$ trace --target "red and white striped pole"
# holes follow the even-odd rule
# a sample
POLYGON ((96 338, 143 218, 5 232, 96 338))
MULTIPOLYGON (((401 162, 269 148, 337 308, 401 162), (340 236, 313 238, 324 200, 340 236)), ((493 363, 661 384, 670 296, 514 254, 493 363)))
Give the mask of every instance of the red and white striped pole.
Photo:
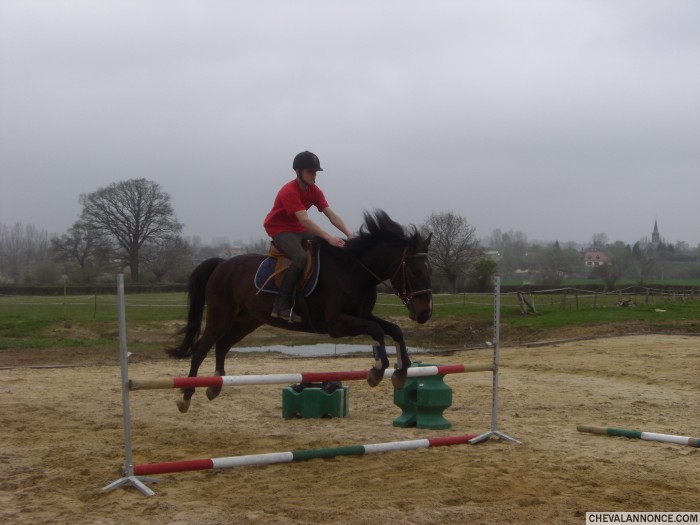
MULTIPOLYGON (((321 372, 309 372, 278 374, 222 376, 180 377, 138 380, 134 379, 129 382, 129 390, 135 390, 181 388, 216 387, 279 384, 288 384, 314 382, 325 382, 359 380, 367 379, 368 370, 357 370, 355 371, 321 372)), ((420 377, 458 373, 489 371, 493 370, 493 364, 480 364, 476 365, 436 365, 408 368, 408 377, 420 377)), ((389 369, 385 371, 384 378, 390 378, 395 371, 389 369)))
POLYGON ((304 461, 313 459, 372 454, 396 451, 401 451, 469 443, 477 434, 453 436, 360 445, 271 453, 195 460, 190 460, 134 465, 134 474, 139 475, 149 475, 198 470, 223 469, 256 465, 263 465, 304 461))

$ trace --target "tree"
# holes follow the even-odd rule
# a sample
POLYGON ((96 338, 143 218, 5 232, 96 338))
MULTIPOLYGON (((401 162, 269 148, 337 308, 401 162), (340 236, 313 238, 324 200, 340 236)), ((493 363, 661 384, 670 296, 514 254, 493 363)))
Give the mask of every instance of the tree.
POLYGON ((608 237, 606 233, 601 232, 593 235, 592 238, 592 246, 596 248, 603 249, 608 243, 608 237))
POLYGON ((444 275, 448 283, 449 292, 456 292, 456 284, 458 279, 463 276, 472 263, 480 257, 481 251, 478 241, 475 236, 476 228, 468 224, 466 218, 449 213, 434 213, 429 216, 421 228, 425 232, 432 232, 432 238, 430 254, 431 264, 444 275))
POLYGON ((189 265, 191 261, 192 249, 182 237, 178 236, 173 236, 156 240, 144 246, 142 260, 144 264, 154 275, 157 282, 162 282, 164 277, 168 274, 175 274, 189 268, 189 265))
POLYGON ((489 242, 490 249, 498 251, 500 256, 498 263, 498 270, 501 275, 513 273, 516 270, 528 268, 527 256, 529 244, 528 245, 527 237, 523 232, 510 230, 505 233, 499 229, 495 229, 492 233, 489 242))
POLYGON ((497 263, 489 257, 480 257, 469 269, 467 274, 470 281, 470 285, 479 292, 485 292, 491 289, 493 283, 493 279, 497 271, 497 263))
POLYGON ((531 247, 529 254, 531 259, 531 268, 536 271, 537 279, 538 283, 550 286, 559 286, 569 277, 576 266, 580 264, 580 255, 573 245, 569 244, 562 247, 558 241, 553 242, 555 243, 545 246, 538 245, 531 247))
POLYGON ((49 236, 45 230, 39 230, 33 225, 25 225, 16 222, 11 228, 0 223, 0 273, 9 276, 10 280, 16 284, 32 279, 32 273, 39 263, 48 259, 49 247, 49 236))
POLYGON ((267 254, 270 248, 270 239, 259 239, 255 241, 251 240, 244 248, 247 253, 262 254, 267 254))
POLYGON ((69 264, 78 270, 78 279, 82 282, 90 282, 90 274, 97 274, 101 265, 107 264, 111 250, 109 244, 98 231, 89 227, 83 222, 77 221, 67 232, 59 237, 52 238, 51 242, 55 259, 69 264))
POLYGON ((553 244, 545 247, 533 247, 532 254, 534 261, 534 265, 537 269, 538 275, 537 281, 542 284, 552 286, 559 286, 567 276, 565 258, 558 241, 553 244))
POLYGON ((632 249, 622 241, 617 241, 605 248, 609 259, 607 264, 595 267, 593 271, 594 275, 603 280, 608 290, 612 289, 616 281, 623 277, 626 272, 633 266, 632 249))
POLYGON ((176 220, 170 201, 170 196, 156 183, 142 178, 118 182, 89 194, 80 195, 80 202, 83 207, 81 218, 87 226, 112 239, 117 247, 117 253, 129 264, 132 281, 138 282, 139 276, 140 253, 143 246, 163 238, 179 234, 183 226, 176 220))

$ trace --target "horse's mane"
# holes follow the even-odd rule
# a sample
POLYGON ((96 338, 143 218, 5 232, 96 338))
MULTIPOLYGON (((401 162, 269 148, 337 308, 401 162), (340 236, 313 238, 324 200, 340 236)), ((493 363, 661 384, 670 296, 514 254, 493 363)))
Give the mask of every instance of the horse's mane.
POLYGON ((408 246, 410 252, 414 253, 426 250, 425 241, 414 225, 407 230, 395 221, 383 210, 376 210, 372 213, 364 212, 364 223, 357 236, 349 240, 344 248, 353 255, 358 256, 372 249, 375 245, 387 243, 408 246))

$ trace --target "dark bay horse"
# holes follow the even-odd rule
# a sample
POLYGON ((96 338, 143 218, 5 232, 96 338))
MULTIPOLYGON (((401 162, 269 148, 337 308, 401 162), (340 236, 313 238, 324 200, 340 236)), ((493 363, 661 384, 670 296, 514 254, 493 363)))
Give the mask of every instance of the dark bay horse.
MULTIPOLYGON (((431 236, 424 237, 413 227, 408 232, 380 209, 371 214, 365 213, 363 225, 358 236, 349 240, 344 248, 333 247, 319 239, 321 266, 317 286, 312 294, 297 301, 296 311, 302 316, 304 322, 293 324, 270 315, 275 294, 257 292, 253 277, 265 256, 249 254, 237 256, 227 260, 214 258, 202 262, 192 273, 189 280, 189 306, 187 324, 179 333, 184 333, 184 339, 178 347, 167 350, 170 356, 178 358, 191 357, 190 377, 194 377, 211 347, 216 344, 215 375, 225 375, 224 361, 231 347, 263 324, 298 331, 321 333, 336 337, 367 335, 372 338, 374 362, 366 380, 372 387, 380 383, 389 364, 385 346, 385 335, 391 337, 396 344, 397 364, 391 381, 398 389, 403 387, 411 364, 402 331, 397 325, 374 316, 372 312, 377 298, 377 285, 387 280, 393 292, 400 297, 408 310, 410 318, 421 324, 427 322, 432 314, 431 268, 427 253, 431 236), (201 325, 206 304, 206 322, 202 334, 201 325)), ((186 388, 178 406, 181 412, 187 412, 194 389, 186 388)), ((213 400, 220 392, 220 388, 209 387, 206 396, 213 400)))

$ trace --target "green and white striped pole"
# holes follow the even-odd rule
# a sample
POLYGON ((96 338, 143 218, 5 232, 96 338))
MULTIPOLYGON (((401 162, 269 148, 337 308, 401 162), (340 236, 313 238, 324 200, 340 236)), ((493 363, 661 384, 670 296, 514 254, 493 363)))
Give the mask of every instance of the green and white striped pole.
POLYGON ((690 437, 633 430, 609 427, 602 427, 587 425, 578 425, 576 429, 580 432, 619 437, 624 437, 628 438, 684 445, 693 447, 700 448, 700 438, 694 438, 690 437))

